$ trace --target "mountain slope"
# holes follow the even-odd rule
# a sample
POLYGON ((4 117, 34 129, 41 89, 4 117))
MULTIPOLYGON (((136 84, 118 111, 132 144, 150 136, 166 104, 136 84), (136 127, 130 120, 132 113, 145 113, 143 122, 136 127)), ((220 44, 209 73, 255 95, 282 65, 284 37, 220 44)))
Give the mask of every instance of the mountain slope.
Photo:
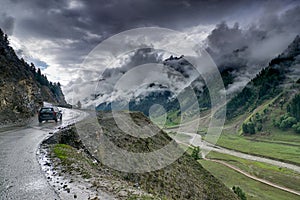
MULTIPOLYGON (((97 116, 99 123, 88 119, 77 124, 76 129, 72 128, 72 135, 79 135, 81 141, 92 155, 93 154, 102 164, 97 165, 102 169, 99 171, 105 171, 119 178, 130 182, 141 187, 144 190, 162 199, 237 199, 234 193, 206 170, 191 156, 181 150, 177 143, 171 143, 172 139, 163 131, 151 122, 146 116, 139 112, 120 112, 116 113, 118 118, 125 119, 128 113, 131 117, 132 121, 125 120, 127 125, 126 131, 118 126, 112 113, 108 112, 98 112, 97 116), (102 160, 108 161, 107 159, 112 160, 114 166, 123 166, 126 168, 130 167, 132 163, 135 163, 133 169, 143 166, 140 161, 137 157, 130 159, 131 153, 145 153, 145 158, 151 153, 163 148, 168 144, 172 145, 182 152, 182 156, 169 165, 159 170, 148 172, 136 172, 129 173, 116 170, 104 166, 102 160), (138 134, 150 136, 150 130, 158 134, 147 138, 134 137, 133 134, 138 134), (107 148, 104 142, 104 136, 114 144, 114 148, 107 148), (126 153, 119 153, 113 149, 117 147, 129 152, 126 153), (127 166, 123 165, 126 160, 130 160, 133 162, 127 166)), ((157 159, 149 159, 149 167, 144 165, 147 169, 151 169, 151 166, 162 166, 165 158, 157 159)), ((67 139, 60 139, 66 143, 67 139)), ((169 152, 171 157, 174 152, 169 152)))
POLYGON ((241 92, 232 99, 229 102, 227 106, 227 117, 230 119, 246 112, 251 112, 265 101, 265 100, 273 98, 280 94, 284 88, 293 83, 297 81, 297 76, 299 79, 300 47, 300 38, 298 35, 295 39, 284 52, 270 62, 268 67, 264 68, 255 78, 251 80, 241 92))
MULTIPOLYGON (((223 79, 225 88, 228 89, 226 94, 228 99, 232 98, 227 105, 227 118, 231 119, 247 112, 251 113, 255 109, 264 102, 275 97, 281 93, 285 87, 300 79, 299 78, 300 71, 299 68, 299 44, 300 38, 298 35, 295 39, 284 52, 270 62, 268 66, 260 71, 246 86, 240 93, 236 93, 241 89, 236 88, 233 92, 230 88, 241 74, 246 72, 242 70, 239 72, 237 67, 228 67, 222 68, 221 75, 223 79)), ((129 109, 133 111, 140 111, 149 116, 149 110, 153 104, 159 104, 163 106, 167 114, 166 119, 166 125, 170 125, 179 124, 182 115, 179 103, 172 93, 170 92, 170 88, 159 85, 160 84, 151 83, 146 87, 150 92, 134 98, 130 100, 129 109)), ((197 97, 200 110, 205 110, 210 108, 210 94, 201 77, 195 77, 195 74, 190 65, 185 59, 184 56, 178 57, 171 57, 163 61, 164 65, 173 69, 177 72, 181 74, 186 78, 191 81, 187 88, 190 87, 194 90, 197 97)), ((97 108, 97 110, 111 110, 111 102, 102 102, 97 108)), ((112 102, 118 106, 113 107, 116 109, 125 110, 124 106, 122 106, 122 101, 118 102, 112 102)), ((181 94, 185 95, 185 90, 183 87, 181 94)), ((189 101, 185 102, 183 106, 189 105, 189 101)))
POLYGON ((66 104, 66 102, 59 83, 53 83, 48 81, 46 76, 41 73, 40 69, 36 69, 33 64, 29 65, 23 59, 19 59, 10 45, 6 34, 4 34, 0 28, 0 68, 1 72, 0 77, 0 123, 4 124, 26 118, 34 114, 44 101, 56 104, 66 104))

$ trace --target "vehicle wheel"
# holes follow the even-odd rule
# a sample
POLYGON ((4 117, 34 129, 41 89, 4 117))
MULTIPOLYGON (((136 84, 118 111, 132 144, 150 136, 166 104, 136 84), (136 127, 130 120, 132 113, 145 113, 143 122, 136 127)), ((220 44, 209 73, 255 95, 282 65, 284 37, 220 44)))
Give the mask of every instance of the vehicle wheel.
POLYGON ((58 118, 53 119, 55 120, 55 122, 59 121, 56 119, 58 118))

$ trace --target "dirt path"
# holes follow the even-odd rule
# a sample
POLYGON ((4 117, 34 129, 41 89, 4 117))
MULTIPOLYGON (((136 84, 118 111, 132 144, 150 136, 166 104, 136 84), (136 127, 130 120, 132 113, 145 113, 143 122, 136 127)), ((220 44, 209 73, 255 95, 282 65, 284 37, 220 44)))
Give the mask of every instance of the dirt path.
POLYGON ((212 159, 203 158, 206 160, 207 160, 219 163, 228 167, 229 168, 230 168, 252 179, 260 182, 273 187, 290 193, 295 194, 299 196, 300 196, 300 192, 294 190, 281 186, 278 185, 263 179, 256 177, 245 172, 238 168, 227 163, 223 161, 212 159))
MULTIPOLYGON (((195 134, 189 133, 185 133, 181 132, 181 134, 184 134, 189 136, 192 138, 189 142, 185 141, 181 141, 177 139, 179 138, 174 138, 177 142, 181 144, 188 145, 198 146, 202 149, 219 152, 222 153, 231 155, 245 159, 257 161, 275 165, 276 166, 288 168, 300 173, 300 167, 295 165, 290 164, 274 160, 251 155, 227 149, 209 143, 205 141, 201 140, 200 136, 195 137, 195 134)), ((216 162, 226 166, 252 179, 284 191, 300 196, 300 192, 281 186, 260 178, 258 178, 245 172, 240 169, 225 162, 218 160, 205 158, 203 159, 208 160, 216 162)))
POLYGON ((300 166, 271 159, 258 156, 252 155, 229 149, 219 146, 209 143, 201 139, 201 138, 202 137, 197 134, 184 132, 179 132, 177 133, 183 134, 192 138, 188 141, 190 142, 184 141, 179 141, 178 138, 173 138, 177 141, 185 143, 189 145, 198 146, 202 149, 208 151, 212 151, 219 152, 225 154, 231 155, 245 159, 250 160, 261 162, 273 165, 280 167, 289 169, 293 170, 298 173, 300 173, 300 166))

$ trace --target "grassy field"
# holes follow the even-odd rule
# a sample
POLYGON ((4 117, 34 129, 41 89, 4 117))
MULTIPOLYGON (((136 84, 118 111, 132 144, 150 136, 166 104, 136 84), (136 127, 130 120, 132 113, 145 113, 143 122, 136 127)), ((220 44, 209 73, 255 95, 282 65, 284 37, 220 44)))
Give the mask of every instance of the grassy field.
MULTIPOLYGON (((223 147, 240 151, 246 153, 255 155, 259 155, 277 160, 283 161, 295 164, 300 165, 300 146, 296 145, 292 145, 288 143, 287 144, 279 143, 274 143, 277 141, 270 139, 264 139, 268 141, 261 141, 257 140, 257 137, 249 137, 241 136, 234 134, 228 134, 224 133, 226 134, 222 134, 217 143, 217 145, 223 146, 223 147)), ((287 138, 289 137, 287 134, 286 137, 287 138)), ((291 135, 291 138, 293 138, 293 135, 291 135)), ((289 141, 293 141, 292 139, 289 141)))
MULTIPOLYGON (((264 123, 264 131, 250 136, 245 136, 240 134, 240 127, 243 122, 247 117, 249 113, 232 121, 227 122, 221 135, 218 140, 217 145, 222 146, 229 149, 232 149, 246 153, 255 155, 259 155, 277 160, 294 164, 300 165, 300 134, 295 133, 292 129, 287 130, 283 131, 273 126, 271 121, 272 117, 264 123)), ((277 108, 276 112, 280 112, 277 108)), ((275 114, 280 115, 280 113, 275 114)))
POLYGON ((288 188, 298 191, 300 191, 300 174, 292 170, 286 169, 287 168, 282 168, 272 165, 260 162, 247 160, 233 156, 220 153, 216 152, 210 152, 207 156, 207 158, 220 160, 224 161, 229 164, 237 167, 245 172, 262 179, 267 180, 278 185, 287 187, 288 188))
POLYGON ((273 121, 278 119, 286 113, 286 105, 280 106, 279 102, 286 96, 281 94, 274 98, 275 99, 268 100, 260 106, 251 112, 247 112, 240 116, 227 122, 224 128, 223 132, 218 141, 217 144, 224 147, 255 155, 259 155, 270 158, 278 160, 295 164, 300 165, 300 134, 295 133, 292 129, 282 130, 274 126, 273 121), (257 113, 264 119, 263 124, 263 129, 255 134, 246 136, 242 134, 241 125, 242 127, 243 122, 246 122, 257 113))
MULTIPOLYGON (((279 95, 276 98, 268 100, 254 110, 240 115, 236 118, 226 122, 223 132, 218 140, 217 145, 232 149, 246 153, 265 157, 273 159, 298 165, 300 166, 300 134, 295 133, 292 129, 282 130, 274 126, 273 121, 279 119, 282 115, 286 113, 286 104, 282 107, 278 106, 283 96, 279 95), (264 117, 263 126, 262 130, 253 135, 242 135, 242 131, 241 127, 243 123, 249 121, 251 117, 255 117, 256 113, 264 117)), ((300 199, 300 197, 295 195, 253 180, 221 164, 212 161, 200 160, 201 164, 230 188, 233 186, 240 186, 246 192, 248 199, 276 199, 281 200, 296 199, 300 199)), ((252 161, 214 152, 211 152, 207 157, 224 161, 229 164, 235 166, 252 175, 294 190, 300 191, 300 174, 290 170, 259 162, 252 161)), ((200 128, 205 126, 200 123, 200 128)), ((210 139, 215 139, 211 134, 210 139)), ((191 154, 191 148, 187 151, 191 154)), ((209 140, 208 136, 206 140, 209 140)))
POLYGON ((225 166, 221 164, 206 160, 199 160, 203 167, 209 171, 216 177, 222 181, 227 187, 231 188, 234 186, 239 186, 246 194, 248 200, 293 200, 300 199, 299 196, 280 190, 251 179, 225 166))

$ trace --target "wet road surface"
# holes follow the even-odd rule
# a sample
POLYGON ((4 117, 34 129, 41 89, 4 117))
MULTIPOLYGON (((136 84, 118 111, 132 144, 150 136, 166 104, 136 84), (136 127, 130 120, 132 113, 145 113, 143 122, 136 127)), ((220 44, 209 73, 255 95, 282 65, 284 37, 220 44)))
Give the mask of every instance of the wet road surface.
POLYGON ((10 128, 13 130, 4 131, 0 132, 0 200, 13 199, 28 199, 33 200, 38 199, 45 200, 60 199, 48 183, 45 176, 41 170, 40 166, 37 159, 37 152, 39 145, 45 138, 49 136, 49 132, 61 126, 65 126, 79 120, 83 119, 86 115, 86 113, 81 111, 67 109, 63 109, 63 118, 62 122, 58 122, 50 121, 39 124, 37 119, 28 125, 23 127, 10 128))

